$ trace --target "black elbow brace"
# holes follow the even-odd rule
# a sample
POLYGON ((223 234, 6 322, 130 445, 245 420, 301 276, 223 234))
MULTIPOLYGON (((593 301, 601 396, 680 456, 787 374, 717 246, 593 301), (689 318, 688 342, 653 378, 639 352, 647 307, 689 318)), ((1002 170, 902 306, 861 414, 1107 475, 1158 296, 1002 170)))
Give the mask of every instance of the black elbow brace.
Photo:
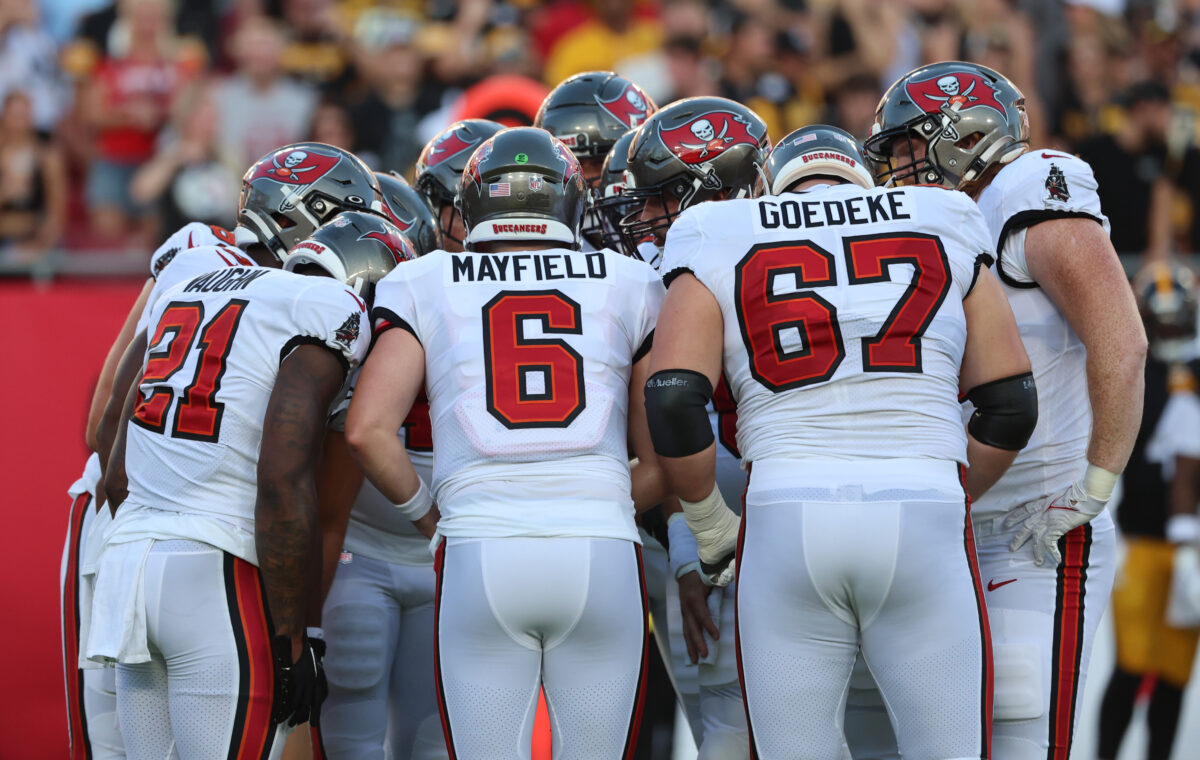
POLYGON ((965 395, 976 407, 967 425, 969 433, 981 443, 998 448, 1013 451, 1021 450, 1028 442, 1036 425, 1038 414, 1036 386, 1031 371, 978 385, 965 395))
POLYGON ((704 375, 694 371, 677 369, 658 371, 648 379, 645 388, 645 402, 649 429, 656 453, 661 456, 675 458, 688 456, 704 450, 715 441, 706 407, 713 394, 713 386, 704 375))

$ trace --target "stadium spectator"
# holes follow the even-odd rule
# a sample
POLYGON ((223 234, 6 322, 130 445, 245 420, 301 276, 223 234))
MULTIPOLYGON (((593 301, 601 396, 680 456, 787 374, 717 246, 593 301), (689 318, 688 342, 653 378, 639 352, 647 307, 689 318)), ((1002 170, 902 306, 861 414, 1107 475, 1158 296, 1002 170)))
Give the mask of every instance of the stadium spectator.
POLYGON ((358 20, 355 30, 355 64, 368 89, 359 99, 348 103, 351 119, 356 131, 355 153, 374 168, 381 170, 405 170, 414 163, 423 146, 417 134, 417 125, 422 117, 438 108, 440 102, 438 89, 423 76, 424 58, 415 43, 420 24, 416 19, 383 9, 365 12, 358 20))
POLYGON ((0 99, 18 88, 31 97, 34 123, 39 132, 48 133, 55 127, 64 110, 66 94, 58 64, 58 50, 52 37, 41 29, 36 5, 30 0, 4 0, 0 5, 0 99))
POLYGON ((291 33, 291 39, 282 54, 282 65, 285 72, 301 80, 316 85, 326 85, 335 82, 346 73, 347 57, 342 45, 341 32, 341 20, 334 0, 282 0, 283 21, 291 33))
MULTIPOLYGON (((181 87, 196 75, 195 61, 183 56, 171 26, 170 3, 166 0, 127 0, 121 5, 123 28, 127 31, 126 52, 102 59, 90 84, 82 89, 84 122, 95 131, 94 155, 89 169, 86 194, 92 226, 100 236, 111 239, 129 233, 131 220, 146 220, 148 210, 129 195, 129 184, 138 167, 153 155, 158 132, 166 124, 172 100, 181 87)), ((150 231, 143 222, 140 231, 145 235, 150 231)))
POLYGON ((38 135, 33 118, 33 98, 21 90, 12 90, 4 97, 0 117, 0 259, 16 263, 30 263, 45 255, 61 236, 65 219, 67 183, 64 160, 54 143, 38 135))
POLYGON ((163 135, 158 152, 133 175, 130 193, 135 203, 158 208, 161 235, 180 228, 189 222, 198 221, 231 229, 235 222, 233 211, 237 206, 241 175, 250 163, 230 159, 225 144, 218 140, 218 124, 230 116, 217 105, 210 86, 198 82, 180 95, 173 106, 171 126, 163 135))
POLYGON ((238 28, 232 40, 231 53, 237 64, 237 72, 217 85, 215 97, 221 115, 218 139, 236 165, 244 168, 275 148, 301 139, 311 118, 317 95, 311 85, 295 81, 283 75, 281 60, 286 43, 284 30, 278 23, 268 18, 260 16, 247 19, 238 28))
POLYGON ((850 78, 840 87, 830 93, 830 123, 836 123, 861 141, 868 137, 874 121, 876 106, 882 93, 876 79, 868 74, 859 74, 850 78))
POLYGON ((1143 82, 1131 88, 1125 96, 1125 117, 1116 132, 1087 140, 1078 146, 1078 154, 1092 166, 1098 183, 1102 206, 1111 223, 1110 237, 1116 250, 1121 253, 1148 253, 1155 258, 1165 257, 1169 224, 1169 192, 1164 175, 1167 132, 1171 110, 1169 92, 1161 83, 1143 82))
POLYGON ((336 99, 326 98, 319 103, 314 110, 307 139, 332 145, 348 150, 353 147, 356 138, 353 124, 347 108, 336 99))
POLYGON ((653 15, 654 8, 640 9, 634 0, 591 0, 593 16, 562 36, 555 42, 547 56, 543 72, 543 81, 551 88, 572 74, 590 70, 619 70, 623 61, 651 54, 661 46, 663 41, 663 27, 653 15))

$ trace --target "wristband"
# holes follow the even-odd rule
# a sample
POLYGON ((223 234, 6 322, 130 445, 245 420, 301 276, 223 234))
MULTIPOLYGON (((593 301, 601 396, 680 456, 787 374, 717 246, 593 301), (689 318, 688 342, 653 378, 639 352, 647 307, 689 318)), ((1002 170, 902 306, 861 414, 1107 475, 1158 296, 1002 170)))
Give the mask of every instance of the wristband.
POLYGON ((318 626, 310 626, 306 628, 306 637, 311 640, 324 640, 324 636, 323 629, 318 626))
POLYGON ((677 579, 688 572, 699 570, 699 562, 697 540, 688 527, 685 515, 680 512, 671 515, 668 519, 669 564, 672 571, 673 577, 677 579))
POLYGON ((701 501, 691 502, 680 499, 688 525, 697 540, 698 548, 700 543, 707 543, 707 552, 719 551, 718 555, 706 557, 700 554, 700 561, 713 563, 720 562, 732 547, 719 546, 731 535, 736 536, 740 526, 740 518, 728 508, 718 488, 714 483, 712 492, 701 501))
POLYGON ((420 485, 417 492, 406 502, 394 505, 409 521, 415 521, 425 516, 430 510, 433 504, 433 498, 431 493, 423 480, 419 480, 420 485))
POLYGON ((1099 467, 1089 462, 1081 483, 1084 491, 1093 499, 1100 502, 1107 502, 1110 498, 1120 473, 1114 473, 1099 467))
POLYGON ((1166 539, 1173 544, 1188 544, 1197 542, 1200 538, 1200 516, 1193 514, 1177 514, 1171 516, 1166 523, 1166 539))

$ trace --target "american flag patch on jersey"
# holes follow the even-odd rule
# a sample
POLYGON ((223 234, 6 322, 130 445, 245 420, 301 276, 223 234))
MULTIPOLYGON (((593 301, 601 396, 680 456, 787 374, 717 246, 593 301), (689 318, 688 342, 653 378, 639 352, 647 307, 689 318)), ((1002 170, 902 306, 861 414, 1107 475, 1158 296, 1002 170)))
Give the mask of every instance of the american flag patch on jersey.
POLYGON ((506 182, 501 182, 497 183, 490 183, 488 191, 489 197, 505 197, 510 196, 510 183, 506 182))
POLYGON ((339 552, 339 564, 348 564, 352 562, 353 556, 351 552, 345 551, 339 552))

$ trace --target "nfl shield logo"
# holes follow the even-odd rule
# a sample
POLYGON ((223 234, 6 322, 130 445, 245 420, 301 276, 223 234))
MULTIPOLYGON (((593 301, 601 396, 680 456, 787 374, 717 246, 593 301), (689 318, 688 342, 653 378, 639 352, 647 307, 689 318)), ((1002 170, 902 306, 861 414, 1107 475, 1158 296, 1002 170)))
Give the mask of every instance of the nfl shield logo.
POLYGON ((351 552, 346 551, 342 551, 339 555, 339 564, 345 565, 352 562, 353 556, 351 552))

